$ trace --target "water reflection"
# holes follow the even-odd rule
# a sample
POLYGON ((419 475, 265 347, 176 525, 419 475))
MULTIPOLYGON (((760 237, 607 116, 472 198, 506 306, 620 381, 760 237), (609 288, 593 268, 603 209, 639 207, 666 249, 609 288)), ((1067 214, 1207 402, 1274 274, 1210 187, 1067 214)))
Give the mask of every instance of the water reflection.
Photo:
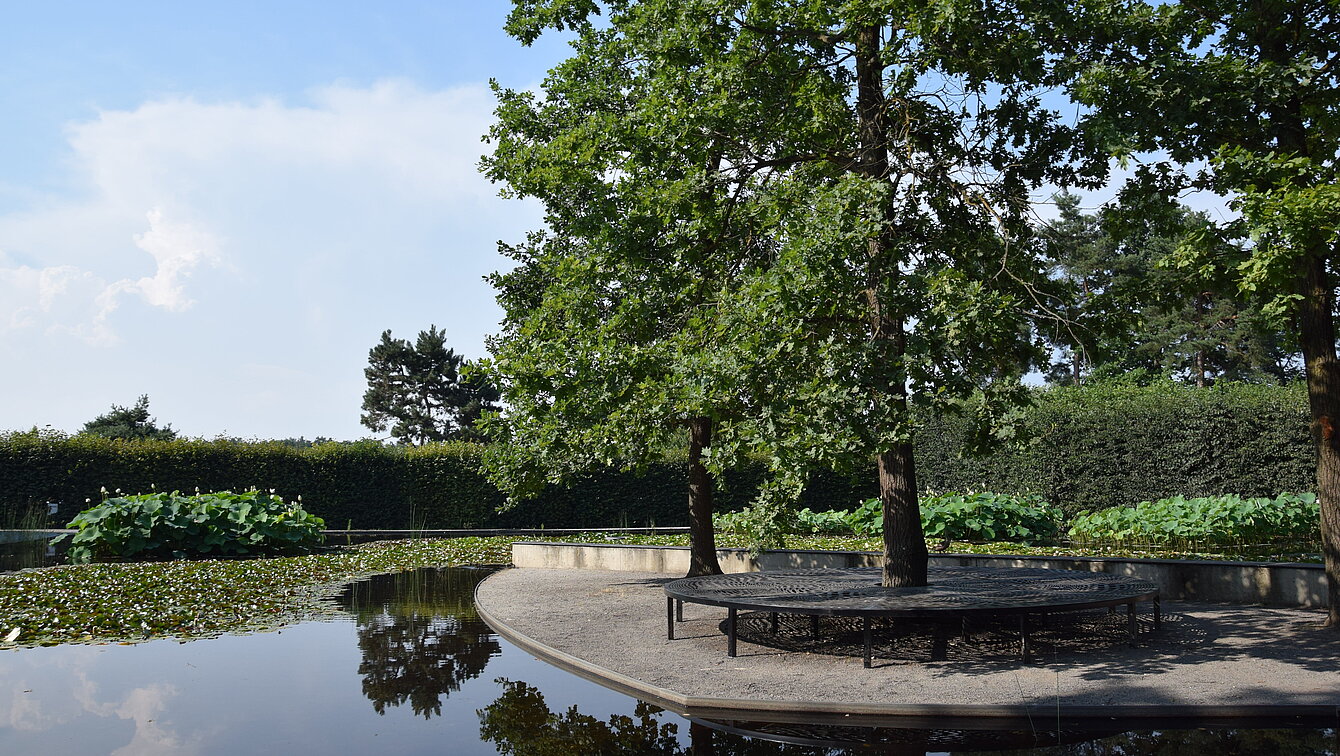
POLYGON ((500 754, 514 754, 518 756, 566 756, 579 753, 594 756, 777 756, 839 752, 821 751, 719 732, 699 722, 685 722, 650 704, 638 701, 631 716, 616 714, 604 720, 581 713, 576 705, 560 713, 551 711, 541 690, 526 683, 501 678, 496 681, 503 686, 503 695, 479 712, 481 740, 493 743, 500 754), (688 744, 681 741, 680 723, 688 725, 688 744))
POLYGON ((55 565, 64 562, 64 554, 68 546, 68 540, 53 545, 50 541, 61 533, 57 531, 24 530, 0 530, 0 572, 4 572, 55 565))
POLYGON ((362 690, 378 714, 384 714, 387 708, 409 703, 413 711, 426 719, 441 715, 442 701, 466 681, 478 677, 502 647, 474 610, 473 597, 474 587, 491 571, 480 569, 432 568, 376 577, 349 585, 338 600, 355 617, 358 646, 363 656, 357 672, 362 676, 362 690))
POLYGON ((499 753, 521 756, 560 756, 576 753, 610 756, 658 755, 663 756, 853 756, 860 754, 908 755, 981 753, 1040 756, 1189 756, 1193 754, 1226 754, 1236 756, 1335 756, 1338 732, 1333 728, 1289 729, 1189 729, 1115 733, 1064 727, 1051 731, 1027 729, 910 729, 774 722, 725 722, 681 719, 643 702, 637 702, 632 716, 617 714, 604 720, 582 713, 576 705, 558 713, 547 706, 543 692, 528 683, 499 678, 504 693, 480 712, 480 739, 495 744, 499 753), (687 724, 688 738, 686 743, 680 725, 687 724))

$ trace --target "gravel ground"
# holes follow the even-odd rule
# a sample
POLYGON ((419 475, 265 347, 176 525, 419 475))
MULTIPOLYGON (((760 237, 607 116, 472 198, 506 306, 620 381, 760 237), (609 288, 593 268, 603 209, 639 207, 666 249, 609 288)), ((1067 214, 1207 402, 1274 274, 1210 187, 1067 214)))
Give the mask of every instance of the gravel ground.
POLYGON ((490 577, 478 588, 477 605, 496 628, 542 656, 549 650, 578 659, 588 675, 612 677, 617 685, 661 694, 665 700, 722 701, 861 713, 904 713, 929 706, 985 712, 990 709, 1128 707, 1155 711, 1177 707, 1340 706, 1340 634, 1319 629, 1324 615, 1318 611, 1176 602, 1165 603, 1163 630, 1142 634, 1139 648, 1126 646, 1124 610, 1113 616, 1103 610, 1062 618, 1036 635, 1037 658, 1025 666, 1017 656, 1017 636, 1006 627, 980 626, 966 642, 952 629, 893 627, 881 631, 873 670, 862 668, 859 632, 827 619, 818 645, 808 639, 808 619, 786 623, 775 637, 762 616, 742 615, 738 657, 727 658, 723 608, 687 604, 674 641, 667 641, 663 584, 676 577, 649 573, 578 570, 510 569, 490 577))

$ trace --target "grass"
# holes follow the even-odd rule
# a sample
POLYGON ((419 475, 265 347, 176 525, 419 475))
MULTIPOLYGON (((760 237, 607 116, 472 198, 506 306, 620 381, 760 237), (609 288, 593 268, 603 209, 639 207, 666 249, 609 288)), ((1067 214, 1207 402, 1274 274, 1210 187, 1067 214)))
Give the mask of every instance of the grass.
MULTIPOLYGON (((52 645, 63 643, 137 642, 157 638, 189 639, 270 629, 306 619, 343 614, 328 599, 346 583, 369 576, 435 566, 502 564, 510 563, 510 544, 525 537, 490 537, 380 542, 336 548, 324 553, 292 557, 66 565, 0 574, 0 647, 52 645)), ((1262 559, 1264 555, 1216 555, 1131 549, 1027 546, 1004 543, 983 544, 951 543, 943 550, 955 553, 1019 554, 1049 556, 1106 556, 1205 559, 1262 559)), ((879 551, 882 545, 878 538, 791 536, 786 546, 798 549, 879 551)), ((554 541, 687 546, 688 535, 633 535, 587 534, 545 539, 554 541)), ((719 547, 747 547, 742 535, 718 534, 719 547)), ((1281 555, 1299 562, 1298 555, 1281 555)))

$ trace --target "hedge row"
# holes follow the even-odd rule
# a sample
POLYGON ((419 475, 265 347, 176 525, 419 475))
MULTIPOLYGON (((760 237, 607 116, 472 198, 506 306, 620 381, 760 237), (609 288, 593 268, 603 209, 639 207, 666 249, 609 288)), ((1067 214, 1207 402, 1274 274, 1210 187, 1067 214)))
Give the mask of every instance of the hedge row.
POLYGON ((979 459, 962 455, 963 422, 955 419, 930 421, 918 441, 918 471, 925 486, 938 490, 1037 493, 1071 516, 1083 510, 1093 510, 1180 495, 1188 497, 1233 494, 1249 497, 1274 497, 1281 493, 1310 491, 1315 489, 1315 458, 1310 439, 1305 385, 1228 384, 1203 389, 1165 382, 1144 387, 1106 386, 1042 391, 1023 421, 1026 444, 979 459))
MULTIPOLYGON (((64 524, 104 487, 132 493, 165 490, 273 489, 286 496, 302 495, 305 507, 335 528, 594 527, 686 524, 686 466, 671 462, 652 465, 644 477, 618 472, 595 473, 566 488, 555 488, 505 513, 495 511, 504 498, 477 470, 478 446, 456 443, 406 449, 382 447, 374 443, 324 444, 303 450, 280 444, 190 440, 122 442, 92 437, 27 432, 0 435, 0 526, 34 505, 56 500, 61 509, 50 521, 64 524)), ((1253 497, 1313 489, 1313 461, 1308 439, 1305 392, 1301 386, 1231 385, 1205 389, 1159 384, 1148 387, 1103 387, 1041 391, 1023 421, 1029 442, 979 459, 961 454, 964 423, 956 418, 930 418, 917 441, 919 478, 924 489, 1039 494, 1068 513, 1178 495, 1199 496, 1233 493, 1253 497)), ((876 493, 873 473, 855 481, 831 474, 816 476, 800 505, 816 511, 850 508, 876 493)), ((730 473, 717 500, 722 512, 748 504, 763 472, 759 464, 730 473)))
MULTIPOLYGON (((653 464, 643 477, 615 471, 590 475, 567 488, 552 488, 504 513, 496 511, 505 499, 478 471, 479 446, 467 443, 447 443, 415 448, 384 447, 375 443, 325 444, 301 450, 283 444, 192 440, 127 442, 91 437, 28 432, 0 435, 0 528, 18 521, 25 511, 56 501, 60 508, 49 524, 63 524, 106 490, 116 492, 239 490, 254 487, 293 498, 301 494, 305 509, 325 519, 328 527, 365 529, 550 527, 565 528, 687 524, 687 479, 685 465, 672 462, 653 464)), ((717 497, 723 512, 740 508, 749 502, 763 472, 760 465, 731 473, 717 497)), ((866 494, 861 488, 830 476, 831 485, 816 484, 805 499, 825 509, 848 505, 866 494)))

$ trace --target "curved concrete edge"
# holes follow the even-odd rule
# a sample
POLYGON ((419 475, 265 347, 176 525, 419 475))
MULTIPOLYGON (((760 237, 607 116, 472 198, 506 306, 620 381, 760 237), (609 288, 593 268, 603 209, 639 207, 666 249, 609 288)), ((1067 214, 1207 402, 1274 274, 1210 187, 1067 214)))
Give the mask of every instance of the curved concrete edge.
POLYGON ((713 720, 748 720, 787 723, 820 723, 924 729, 1001 729, 1064 717, 1068 726, 1117 727, 1137 730, 1142 722, 1152 726, 1177 724, 1180 730, 1192 723, 1242 725, 1245 721, 1278 722, 1286 718, 1333 725, 1340 722, 1340 706, 1292 704, 1261 706, 1208 705, 1009 705, 879 704, 824 701, 778 701, 694 696, 667 689, 623 674, 559 650, 525 635, 490 613, 486 604, 479 601, 479 589, 503 570, 476 585, 475 608, 480 618, 498 635, 541 660, 617 692, 634 697, 686 717, 713 720))

